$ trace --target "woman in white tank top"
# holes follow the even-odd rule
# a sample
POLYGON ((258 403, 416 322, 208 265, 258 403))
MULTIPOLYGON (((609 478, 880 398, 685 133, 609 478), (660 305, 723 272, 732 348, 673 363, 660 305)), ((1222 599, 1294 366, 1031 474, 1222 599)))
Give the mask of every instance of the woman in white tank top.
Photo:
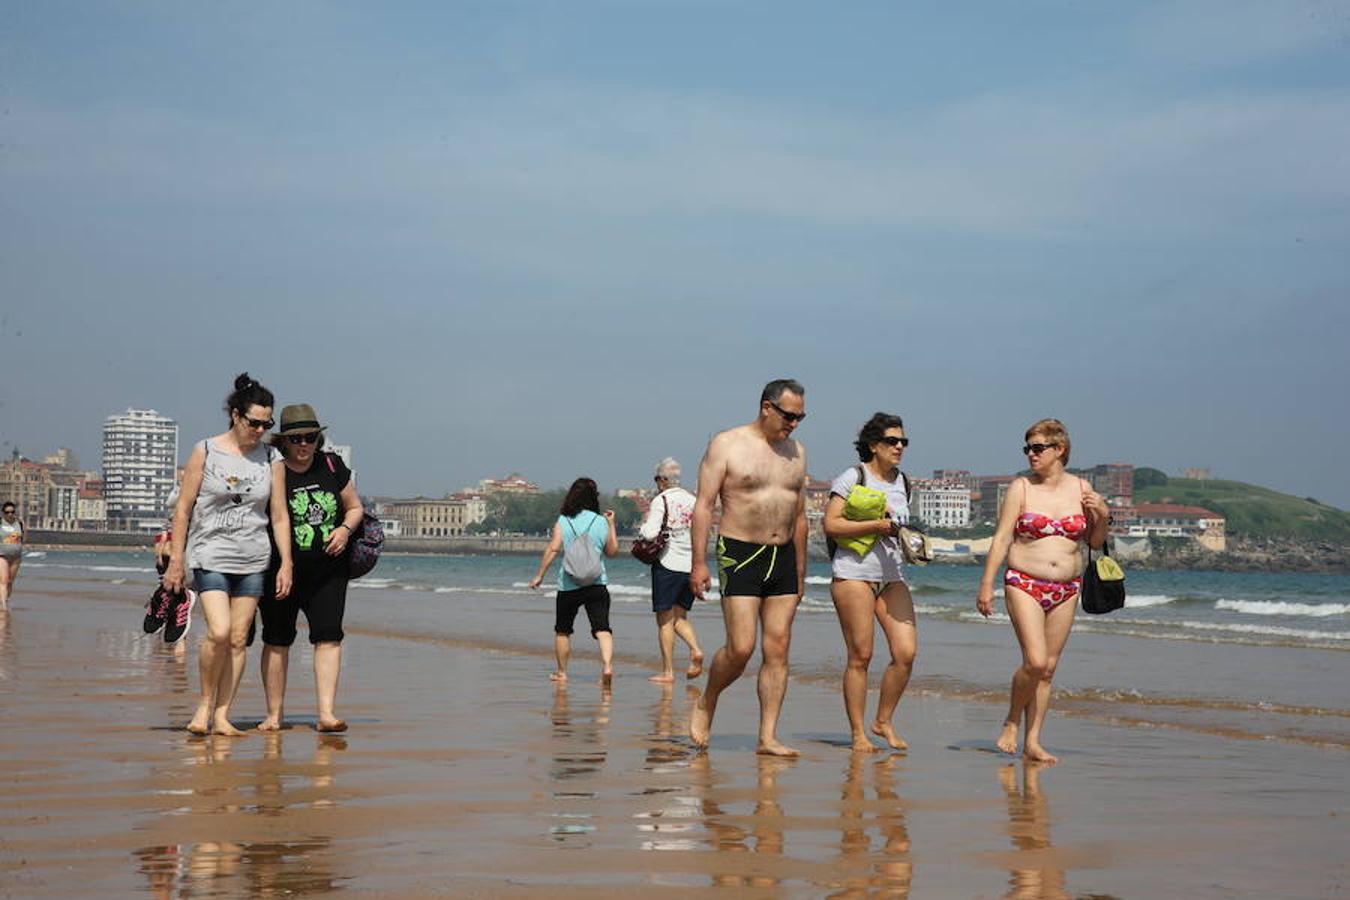
POLYGON ((163 584, 170 591, 183 591, 187 580, 185 558, 192 560, 193 578, 208 630, 200 652, 201 701, 186 730, 195 734, 242 735, 228 717, 244 669, 248 629, 253 622, 272 550, 267 533, 269 515, 282 564, 276 578, 276 597, 283 598, 289 593, 292 576, 290 529, 284 494, 284 477, 274 451, 261 442, 263 436, 272 426, 273 393, 244 373, 235 378, 235 390, 225 401, 231 428, 196 445, 187 463, 174 516, 172 549, 163 584))

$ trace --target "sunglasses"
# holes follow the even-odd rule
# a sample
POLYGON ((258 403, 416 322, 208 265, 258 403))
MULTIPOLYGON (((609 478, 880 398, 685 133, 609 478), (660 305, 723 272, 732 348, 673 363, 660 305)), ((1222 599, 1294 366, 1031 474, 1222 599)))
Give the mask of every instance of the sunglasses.
POLYGON ((311 444, 316 442, 318 437, 317 433, 310 433, 306 434, 300 434, 286 435, 286 440, 293 445, 298 445, 311 444))
POLYGON ((767 401, 772 408, 789 423, 798 423, 806 418, 806 413, 794 413, 786 411, 773 401, 767 401))
POLYGON ((256 429, 269 430, 273 428, 275 423, 272 419, 262 420, 254 419, 247 416, 241 416, 241 419, 245 422, 252 428, 256 429))
POLYGON ((907 448, 910 442, 907 437, 883 436, 881 441, 893 447, 905 447, 907 448))
POLYGON ((1058 444, 1050 443, 1032 443, 1024 445, 1022 449, 1023 454, 1040 454, 1047 450, 1058 446, 1058 444))

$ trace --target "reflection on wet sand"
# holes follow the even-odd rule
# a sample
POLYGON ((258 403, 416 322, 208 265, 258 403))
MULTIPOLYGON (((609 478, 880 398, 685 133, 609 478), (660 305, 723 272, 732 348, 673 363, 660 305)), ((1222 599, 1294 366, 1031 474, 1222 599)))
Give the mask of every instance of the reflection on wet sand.
MULTIPOLYGON (((331 838, 321 835, 286 841, 200 841, 143 848, 134 852, 151 896, 167 898, 204 895, 274 897, 324 893, 341 889, 344 879, 332 873, 331 838)), ((227 801, 234 785, 250 783, 236 770, 247 763, 232 761, 233 740, 191 738, 186 742, 196 771, 189 792, 196 800, 211 798, 211 804, 172 812, 235 815, 253 813, 275 817, 289 808, 304 807, 316 809, 336 806, 334 766, 335 756, 347 748, 346 740, 336 736, 318 736, 309 765, 287 767, 283 752, 284 733, 269 734, 252 785, 258 799, 254 807, 227 801)))
POLYGON ((718 783, 709 754, 701 752, 691 760, 690 769, 702 799, 701 804, 708 844, 719 854, 712 864, 717 870, 731 866, 732 871, 715 871, 710 882, 718 887, 776 887, 782 882, 778 872, 783 857, 784 845, 783 811, 779 801, 778 775, 797 764, 797 759, 765 756, 756 757, 758 771, 753 808, 748 817, 753 825, 747 829, 743 823, 746 818, 725 809, 718 795, 725 791, 718 783), (751 864, 737 854, 754 853, 757 857, 751 864))
POLYGON ((905 757, 888 754, 878 758, 852 752, 842 790, 840 855, 848 863, 871 862, 872 872, 847 877, 828 898, 890 897, 905 898, 909 896, 913 873, 905 809, 895 785, 895 772, 905 757), (866 812, 869 805, 865 797, 864 774, 869 768, 872 772, 876 799, 873 821, 881 840, 880 847, 873 849, 866 812))
POLYGON ((595 832, 594 811, 596 791, 583 789, 584 783, 598 777, 607 758, 607 734, 613 690, 603 687, 599 700, 572 707, 567 682, 555 683, 554 701, 551 711, 553 738, 553 750, 550 777, 553 781, 567 783, 582 782, 553 792, 555 807, 549 832, 557 842, 578 848, 592 846, 588 836, 595 832))
POLYGON ((1058 900, 1069 897, 1064 869, 1054 864, 1050 834, 1050 812, 1047 800, 1040 790, 1039 778, 1043 765, 1025 761, 1022 766, 1022 783, 1019 791, 1016 763, 999 768, 999 779, 1007 797, 1010 838, 1026 861, 1025 865, 1010 869, 1010 889, 1004 896, 1016 900, 1058 900))
POLYGON ((7 610, 0 610, 0 682, 5 682, 13 680, 15 676, 15 654, 10 640, 11 622, 11 613, 7 610))
MULTIPOLYGON (((633 814, 642 837, 639 846, 644 850, 697 850, 700 845, 690 834, 697 828, 695 821, 699 814, 699 800, 688 793, 687 787, 671 786, 667 787, 649 786, 640 791, 641 795, 652 797, 655 805, 633 814)), ((652 727, 643 769, 650 776, 678 774, 689 767, 689 750, 682 725, 677 727, 674 715, 674 684, 663 684, 661 697, 652 712, 652 727)), ((697 688, 687 687, 685 693, 687 701, 691 702, 699 696, 697 688)))

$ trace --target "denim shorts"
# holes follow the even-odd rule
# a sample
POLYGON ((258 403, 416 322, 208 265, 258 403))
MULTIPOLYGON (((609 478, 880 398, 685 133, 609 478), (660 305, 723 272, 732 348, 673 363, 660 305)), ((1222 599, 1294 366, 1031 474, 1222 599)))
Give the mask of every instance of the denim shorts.
POLYGON ((264 572, 245 574, 227 574, 196 568, 193 571, 195 589, 199 594, 208 591, 224 592, 233 597, 247 596, 256 598, 262 595, 264 583, 264 572))

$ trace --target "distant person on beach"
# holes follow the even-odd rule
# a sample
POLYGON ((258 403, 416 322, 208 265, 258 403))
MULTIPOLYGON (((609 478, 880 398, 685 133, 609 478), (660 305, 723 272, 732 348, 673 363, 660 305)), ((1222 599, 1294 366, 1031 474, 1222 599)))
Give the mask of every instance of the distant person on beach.
POLYGON ((584 606, 593 636, 599 644, 602 667, 602 682, 606 687, 612 683, 613 636, 609 621, 610 601, 603 557, 613 557, 619 552, 613 509, 599 513, 599 491, 595 480, 583 477, 574 481, 564 498, 559 517, 553 528, 550 541, 543 553, 537 574, 528 582, 530 589, 538 589, 553 561, 561 554, 565 558, 559 568, 555 620, 555 642, 556 671, 549 676, 554 682, 565 682, 571 653, 571 636, 577 614, 584 606), (583 584, 569 572, 568 560, 582 556, 597 562, 596 570, 580 575, 583 584), (570 545, 577 540, 588 541, 594 553, 569 551, 570 545))
POLYGON ((1109 511, 1104 499, 1084 480, 1066 472, 1071 447, 1068 432, 1058 419, 1041 419, 1025 431, 1023 452, 1028 458, 1031 476, 1017 478, 1008 487, 978 590, 977 610, 987 618, 993 611, 994 580, 999 566, 1008 561, 1003 581, 1005 606, 1020 644, 1023 662, 1012 678, 1010 708, 996 743, 998 750, 1011 754, 1016 751, 1018 726, 1024 721, 1023 757, 1029 760, 1050 763, 1058 762, 1041 744, 1042 730, 1050 702, 1052 679, 1073 625, 1083 564, 1078 543, 1085 541, 1094 549, 1103 546, 1109 526, 1109 511))
POLYGON ((796 380, 782 379, 769 382, 762 391, 757 420, 719 433, 712 438, 701 463, 691 533, 691 591, 701 600, 712 583, 706 557, 715 504, 720 500, 722 509, 717 550, 721 602, 726 630, 726 644, 713 657, 706 688, 691 711, 690 736, 696 747, 707 747, 719 694, 742 675, 755 649, 758 632, 762 629, 762 659, 758 677, 760 715, 757 753, 792 757, 798 753, 777 738, 777 724, 787 686, 791 626, 804 588, 807 535, 805 513, 806 454, 803 445, 790 436, 805 416, 804 389, 796 380))
POLYGON ((20 568, 25 537, 25 527, 23 521, 18 518, 16 504, 6 500, 0 508, 0 611, 8 610, 8 601, 20 568))
POLYGON ((657 464, 654 479, 658 491, 639 530, 639 537, 653 539, 664 530, 668 538, 661 556, 651 567, 652 608, 656 618, 662 665, 661 673, 648 679, 659 683, 674 683, 674 642, 677 635, 689 648, 691 662, 685 673, 687 679, 697 678, 702 672, 704 656, 688 616, 695 600, 688 580, 691 564, 690 528, 695 502, 695 497, 680 485, 682 470, 675 458, 667 457, 657 464))
POLYGON ((892 658, 881 679, 879 706, 869 729, 894 749, 905 749, 907 745, 894 731, 893 716, 910 677, 917 649, 916 619, 912 597, 905 578, 903 553, 897 539, 900 526, 908 522, 908 490, 899 465, 908 442, 900 416, 877 412, 863 426, 854 445, 861 463, 844 471, 833 481, 823 523, 825 534, 834 541, 873 535, 875 541, 863 554, 837 543, 832 556, 831 594, 843 634, 848 659, 843 678, 843 693, 854 751, 875 751, 864 724, 868 675, 873 649, 876 623, 880 625, 892 658), (886 509, 880 518, 855 522, 845 516, 848 495, 857 484, 886 495, 886 509))
POLYGON ((186 729, 193 734, 243 735, 229 720, 229 712, 244 670, 247 635, 255 614, 272 551, 268 531, 269 515, 281 559, 276 581, 276 596, 285 599, 292 582, 291 538, 280 463, 261 439, 272 426, 273 393, 245 373, 238 376, 224 406, 230 421, 228 431, 198 443, 189 455, 174 516, 172 548, 163 584, 171 591, 181 591, 186 583, 185 558, 192 559, 193 579, 208 630, 200 649, 201 702, 186 729))
POLYGON ((298 613, 304 609, 313 655, 317 708, 317 732, 343 732, 348 725, 335 714, 335 698, 340 674, 345 602, 349 577, 348 545, 364 511, 352 473, 337 454, 323 453, 324 429, 310 404, 295 404, 282 409, 279 431, 270 442, 283 453, 281 472, 290 520, 293 568, 293 581, 289 595, 283 598, 265 597, 261 603, 263 649, 260 666, 267 702, 267 716, 257 729, 272 732, 282 728, 289 650, 295 639, 298 613))

